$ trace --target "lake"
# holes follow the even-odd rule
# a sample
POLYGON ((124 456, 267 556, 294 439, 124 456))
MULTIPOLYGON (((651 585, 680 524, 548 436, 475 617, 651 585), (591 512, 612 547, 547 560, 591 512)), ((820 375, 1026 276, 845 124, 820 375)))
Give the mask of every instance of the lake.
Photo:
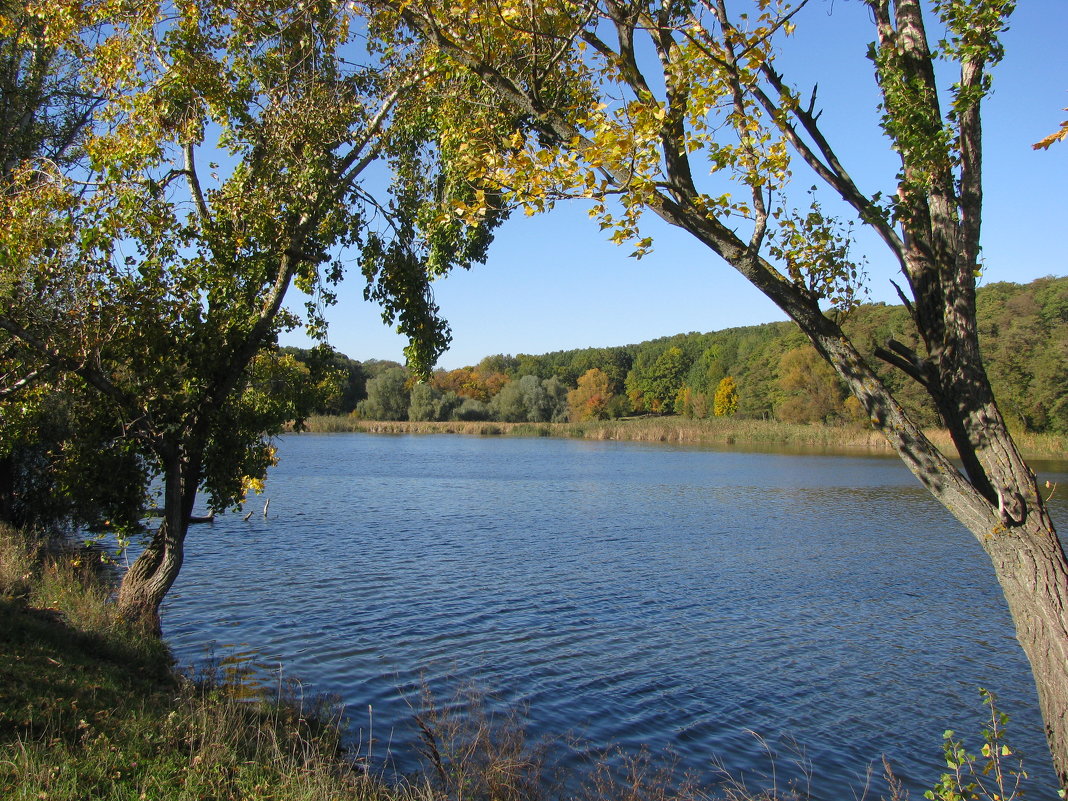
MULTIPOLYGON (((179 660, 190 665, 210 658, 247 661, 261 683, 297 678, 305 694, 332 693, 348 705, 354 740, 390 769, 411 770, 415 730, 410 706, 423 683, 444 700, 462 686, 475 685, 494 708, 521 707, 532 737, 573 735, 582 745, 561 760, 577 770, 580 751, 597 754, 613 746, 673 753, 682 768, 712 782, 717 766, 754 781, 773 769, 760 737, 777 753, 774 766, 780 786, 794 780, 827 800, 861 795, 869 766, 879 776, 884 753, 917 798, 943 771, 942 732, 954 728, 977 748, 983 713, 977 687, 992 689, 1010 716, 1009 741, 1026 754, 1034 798, 1056 797, 1031 676, 988 561, 970 534, 935 503, 895 458, 777 454, 564 439, 305 434, 284 437, 264 497, 250 499, 251 519, 232 513, 190 529, 185 567, 163 610, 164 631, 179 660)), ((1068 464, 1038 464, 1041 478, 1063 482, 1053 519, 1068 522, 1068 464)))

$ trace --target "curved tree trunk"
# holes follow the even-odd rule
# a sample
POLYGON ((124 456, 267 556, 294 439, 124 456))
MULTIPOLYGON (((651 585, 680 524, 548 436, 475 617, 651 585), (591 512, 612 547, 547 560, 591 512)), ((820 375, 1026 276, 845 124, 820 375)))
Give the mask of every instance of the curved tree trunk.
POLYGON ((183 563, 183 549, 185 532, 175 527, 167 517, 159 527, 149 544, 128 570, 120 585, 118 600, 120 615, 125 619, 160 634, 162 628, 158 609, 177 576, 183 563))
POLYGON ((164 598, 178 576, 184 560, 184 544, 198 482, 199 466, 182 457, 178 447, 168 447, 164 456, 164 515, 163 520, 147 546, 131 566, 121 581, 118 598, 119 613, 122 617, 157 634, 161 633, 160 607, 164 598))

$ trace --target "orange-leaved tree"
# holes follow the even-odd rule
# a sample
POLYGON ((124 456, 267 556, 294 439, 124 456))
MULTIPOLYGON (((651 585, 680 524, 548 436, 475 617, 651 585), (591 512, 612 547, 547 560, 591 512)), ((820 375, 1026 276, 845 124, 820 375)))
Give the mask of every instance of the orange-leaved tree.
POLYGON ((609 405, 613 397, 608 376, 598 368, 591 368, 579 377, 576 389, 569 392, 567 396, 568 405, 570 410, 570 419, 574 422, 578 421, 597 420, 607 417, 609 405))

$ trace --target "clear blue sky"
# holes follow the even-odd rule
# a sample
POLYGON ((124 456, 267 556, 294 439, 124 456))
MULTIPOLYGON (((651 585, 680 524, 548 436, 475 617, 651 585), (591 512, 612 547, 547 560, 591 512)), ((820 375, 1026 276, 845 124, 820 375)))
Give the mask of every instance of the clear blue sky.
MULTIPOLYGON (((783 313, 734 271, 684 233, 648 216, 646 234, 655 237, 655 251, 639 261, 627 257, 632 248, 612 245, 578 202, 537 217, 514 216, 497 234, 488 262, 435 283, 435 297, 453 330, 453 344, 438 365, 450 369, 475 363, 491 353, 537 353, 583 347, 621 345, 683 332, 707 331, 784 319, 783 313)), ((1068 274, 1068 141, 1045 151, 1033 151, 1031 144, 1056 129, 1068 114, 1068 0, 1021 0, 1004 40, 1008 54, 995 73, 994 93, 984 107, 985 149, 984 282, 1007 281, 1025 282, 1044 275, 1068 274)), ((816 0, 798 20, 798 32, 780 57, 780 69, 806 94, 817 81, 824 125, 863 191, 892 191, 896 164, 877 128, 876 93, 865 45, 874 37, 866 9, 856 0, 816 0)), ((353 358, 402 360, 403 339, 382 323, 377 307, 362 300, 362 280, 357 272, 341 290, 339 304, 330 311, 330 344, 353 358)), ((867 255, 869 299, 897 303, 890 281, 897 273, 876 240, 864 236, 856 252, 867 255)), ((797 166, 795 182, 807 186, 810 181, 797 166)), ((303 338, 292 334, 282 344, 307 344, 303 338)))

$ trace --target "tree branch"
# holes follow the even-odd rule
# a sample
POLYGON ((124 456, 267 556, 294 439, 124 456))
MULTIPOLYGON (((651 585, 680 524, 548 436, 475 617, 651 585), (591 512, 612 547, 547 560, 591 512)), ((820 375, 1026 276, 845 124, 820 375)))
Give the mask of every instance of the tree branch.
MULTIPOLYGON (((803 109, 793 101, 785 108, 773 101, 760 87, 754 87, 754 95, 796 151, 815 173, 853 207, 862 221, 874 228, 898 259, 904 269, 905 263, 905 251, 903 242, 880 208, 860 191, 852 177, 842 164, 817 123, 820 113, 814 111, 815 87, 808 109, 803 109), (807 143, 787 120, 787 114, 793 115, 815 144, 819 155, 807 143)), ((762 65, 763 74, 780 97, 793 97, 782 78, 769 63, 762 65)))
POLYGON ((49 365, 77 375, 83 379, 107 397, 111 398, 125 408, 136 408, 136 405, 131 405, 131 397, 118 388, 103 372, 90 366, 86 362, 70 358, 50 346, 44 341, 6 315, 0 315, 0 327, 16 338, 46 360, 49 365))
POLYGON ((25 375, 12 383, 0 386, 0 400, 17 392, 21 389, 31 385, 37 381, 43 375, 45 371, 40 369, 35 369, 25 375))
POLYGON ((199 216, 203 224, 207 225, 211 223, 210 211, 203 194, 200 181, 196 169, 192 144, 183 145, 184 172, 191 196, 193 200, 199 216))
POLYGON ((885 347, 876 347, 873 354, 878 358, 899 369, 926 389, 929 394, 933 394, 938 390, 932 374, 933 365, 920 357, 911 349, 899 342, 891 338, 885 342, 885 347))
POLYGON ((673 29, 667 24, 665 7, 659 21, 647 20, 656 47, 666 85, 667 115, 662 126, 661 137, 663 144, 665 169, 677 202, 685 202, 687 196, 693 197, 698 194, 694 181, 685 139, 685 116, 688 100, 688 90, 685 83, 672 80, 673 69, 679 50, 673 35, 673 29))
POLYGON ((980 110, 984 63, 981 59, 963 61, 961 69, 961 84, 957 98, 963 97, 964 107, 958 111, 959 145, 961 158, 960 175, 960 225, 959 272, 958 281, 972 282, 979 257, 983 189, 982 184, 982 135, 980 110))

